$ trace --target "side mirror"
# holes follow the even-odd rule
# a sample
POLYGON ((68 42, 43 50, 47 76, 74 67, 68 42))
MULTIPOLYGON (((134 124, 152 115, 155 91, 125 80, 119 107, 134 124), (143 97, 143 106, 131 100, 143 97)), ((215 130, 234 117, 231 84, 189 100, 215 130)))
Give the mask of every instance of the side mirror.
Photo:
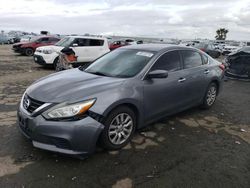
POLYGON ((77 43, 72 43, 74 44, 71 46, 76 47, 79 45, 77 43))
POLYGON ((150 79, 155 78, 167 78, 168 76, 168 71, 164 70, 155 70, 150 72, 149 72, 147 76, 147 78, 152 78, 150 79))

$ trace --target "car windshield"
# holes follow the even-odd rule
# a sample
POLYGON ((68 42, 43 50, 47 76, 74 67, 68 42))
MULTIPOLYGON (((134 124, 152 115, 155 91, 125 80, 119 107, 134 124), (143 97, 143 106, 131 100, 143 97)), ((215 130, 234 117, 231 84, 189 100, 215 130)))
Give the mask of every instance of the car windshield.
POLYGON ((55 46, 69 47, 72 43, 74 40, 74 38, 72 37, 66 37, 62 39, 54 45, 57 45, 55 46))
MULTIPOLYGON (((35 42, 41 38, 40 36, 34 36, 36 37, 31 37, 30 40, 30 42, 35 42)), ((29 38, 28 37, 28 39, 29 39, 29 38)))
POLYGON ((109 53, 98 59, 92 64, 87 68, 86 67, 85 72, 105 76, 116 77, 125 78, 132 77, 139 73, 145 66, 154 55, 154 52, 141 50, 123 49, 119 49, 109 53))

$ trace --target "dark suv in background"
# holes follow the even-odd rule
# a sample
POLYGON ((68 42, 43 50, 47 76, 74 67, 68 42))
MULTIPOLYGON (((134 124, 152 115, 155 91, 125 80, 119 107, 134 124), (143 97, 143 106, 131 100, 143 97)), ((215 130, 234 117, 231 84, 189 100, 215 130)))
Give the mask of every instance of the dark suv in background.
POLYGON ((38 36, 33 38, 28 42, 21 42, 14 44, 12 48, 14 52, 19 53, 23 55, 32 56, 37 48, 43 46, 52 45, 56 43, 60 40, 60 38, 53 36, 38 36))
POLYGON ((192 46, 194 47, 201 50, 202 51, 206 53, 212 57, 214 58, 218 58, 221 54, 220 50, 217 48, 216 47, 216 46, 210 43, 202 42, 198 43, 196 43, 192 46))

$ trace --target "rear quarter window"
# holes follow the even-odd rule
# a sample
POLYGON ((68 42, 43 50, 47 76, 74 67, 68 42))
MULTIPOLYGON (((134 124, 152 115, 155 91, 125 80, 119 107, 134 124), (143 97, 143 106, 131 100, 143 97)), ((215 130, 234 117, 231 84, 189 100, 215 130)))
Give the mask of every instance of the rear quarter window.
POLYGON ((202 54, 203 64, 208 64, 209 62, 209 58, 204 54, 202 54))
POLYGON ((185 69, 197 67, 202 65, 203 64, 201 55, 198 52, 190 50, 185 50, 187 51, 183 51, 181 52, 182 54, 184 66, 185 69))

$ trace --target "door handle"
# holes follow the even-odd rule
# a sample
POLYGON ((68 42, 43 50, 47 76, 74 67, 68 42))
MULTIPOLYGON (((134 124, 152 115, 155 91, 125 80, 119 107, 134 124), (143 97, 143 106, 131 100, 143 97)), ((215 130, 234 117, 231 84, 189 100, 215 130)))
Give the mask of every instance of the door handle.
POLYGON ((185 80, 186 82, 186 78, 181 78, 177 81, 180 83, 184 82, 185 80))
POLYGON ((204 74, 208 74, 210 71, 209 70, 205 70, 204 73, 204 74))

